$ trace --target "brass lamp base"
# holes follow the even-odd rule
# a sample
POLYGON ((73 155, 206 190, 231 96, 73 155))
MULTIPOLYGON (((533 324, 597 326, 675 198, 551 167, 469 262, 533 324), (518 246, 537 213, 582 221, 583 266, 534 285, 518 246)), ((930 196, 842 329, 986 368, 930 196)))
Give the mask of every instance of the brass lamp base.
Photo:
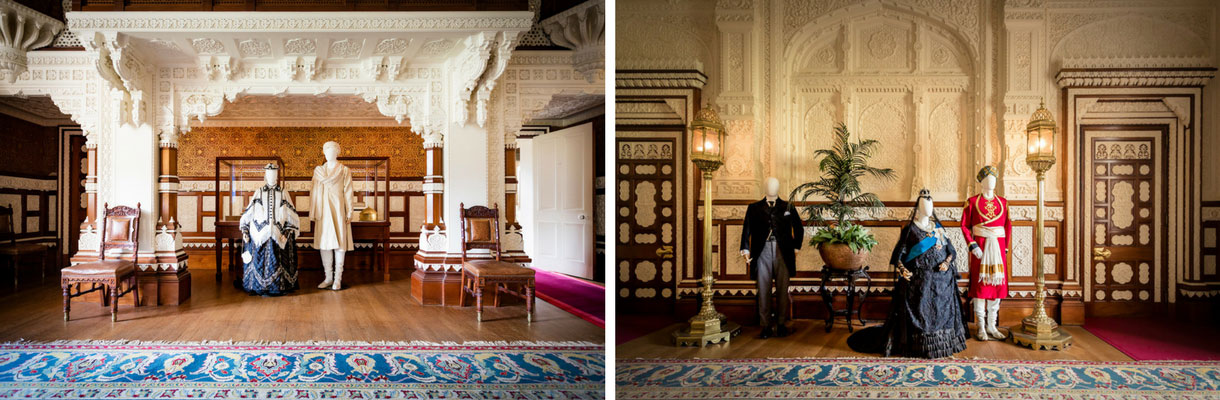
POLYGON ((1028 320, 1021 325, 1016 326, 1009 328, 1010 336, 1014 343, 1037 350, 1063 350, 1072 345, 1072 336, 1056 326, 1044 324, 1040 327, 1036 325, 1030 326, 1028 320))
POLYGON ((739 324, 729 321, 721 323, 722 319, 699 321, 692 320, 689 326, 677 330, 672 333, 673 342, 677 346, 695 346, 704 347, 708 344, 714 344, 722 342, 728 343, 732 336, 736 336, 740 332, 741 328, 739 324))

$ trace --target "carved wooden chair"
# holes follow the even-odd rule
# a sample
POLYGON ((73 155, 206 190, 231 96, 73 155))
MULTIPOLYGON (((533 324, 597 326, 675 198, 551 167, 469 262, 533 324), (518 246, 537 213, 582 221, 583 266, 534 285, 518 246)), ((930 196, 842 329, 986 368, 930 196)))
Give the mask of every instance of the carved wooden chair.
POLYGON ((121 206, 110 208, 106 203, 98 261, 77 264, 61 270, 61 283, 63 291, 63 305, 65 322, 69 319, 71 298, 102 289, 103 305, 110 305, 112 321, 117 321, 118 304, 119 298, 129 292, 134 291, 135 305, 140 306, 140 297, 136 274, 140 211, 140 206, 138 202, 136 208, 121 206), (131 260, 124 260, 122 252, 113 259, 107 259, 107 254, 110 249, 130 250, 131 260), (91 289, 82 291, 81 284, 91 284, 91 289), (121 283, 126 283, 126 289, 120 292, 121 283))
POLYGON ((41 278, 40 283, 44 281, 48 256, 48 247, 39 244, 27 243, 17 243, 14 228, 14 212, 12 207, 0 206, 0 256, 5 256, 13 270, 13 287, 15 292, 18 288, 18 280, 20 273, 20 263, 24 257, 31 255, 37 256, 39 260, 41 278))
POLYGON ((527 314, 527 322, 531 322, 534 306, 535 270, 509 262, 501 261, 501 246, 499 226, 498 204, 490 208, 482 206, 467 208, 460 204, 462 251, 462 273, 460 305, 464 307, 468 292, 476 301, 478 321, 482 322, 483 296, 484 287, 488 284, 494 285, 494 306, 498 307, 500 303, 500 292, 524 298, 527 314), (494 259, 469 259, 466 251, 470 249, 488 249, 494 254, 494 259))

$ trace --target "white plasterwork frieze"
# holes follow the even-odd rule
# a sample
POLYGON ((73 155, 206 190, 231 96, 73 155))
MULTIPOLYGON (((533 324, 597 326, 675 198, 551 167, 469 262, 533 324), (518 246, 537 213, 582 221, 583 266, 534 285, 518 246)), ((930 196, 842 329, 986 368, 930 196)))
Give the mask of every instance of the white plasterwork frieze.
POLYGON ((74 11, 67 14, 69 29, 74 31, 85 30, 122 30, 128 32, 167 32, 180 31, 203 32, 390 32, 421 32, 443 30, 509 29, 528 30, 532 24, 532 13, 524 11, 482 12, 393 13, 341 12, 312 13, 284 12, 139 12, 131 13, 74 11))

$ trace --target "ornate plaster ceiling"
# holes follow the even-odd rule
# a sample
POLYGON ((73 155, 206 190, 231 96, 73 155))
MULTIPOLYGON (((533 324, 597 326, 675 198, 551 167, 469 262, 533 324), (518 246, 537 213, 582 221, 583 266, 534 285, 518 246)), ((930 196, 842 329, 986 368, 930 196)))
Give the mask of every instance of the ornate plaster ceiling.
POLYGON ((0 112, 44 126, 66 125, 73 124, 70 117, 60 111, 59 107, 55 105, 49 96, 32 96, 26 97, 0 96, 0 112))
POLYGON ((534 116, 532 120, 552 120, 563 119, 591 109, 597 107, 603 107, 605 103, 605 96, 594 94, 580 94, 574 95, 560 94, 554 96, 544 109, 534 116))

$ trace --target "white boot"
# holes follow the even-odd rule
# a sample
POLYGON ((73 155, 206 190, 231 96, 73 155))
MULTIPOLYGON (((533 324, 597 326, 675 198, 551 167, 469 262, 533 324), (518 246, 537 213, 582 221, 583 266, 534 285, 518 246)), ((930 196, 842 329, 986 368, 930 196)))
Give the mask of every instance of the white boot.
POLYGON ((973 304, 976 320, 976 338, 980 341, 987 341, 989 339, 986 327, 986 299, 973 299, 973 304))
POLYGON ((330 250, 320 250, 323 271, 325 277, 323 282, 317 287, 320 289, 324 289, 332 286, 333 258, 333 252, 330 250))
POLYGON ((345 251, 343 250, 334 250, 335 255, 334 258, 335 260, 332 290, 341 290, 341 280, 344 267, 345 251))
POLYGON ((1000 299, 991 299, 987 301, 987 323, 986 330, 989 335, 999 340, 1003 340, 1007 337, 999 331, 997 326, 998 312, 1000 304, 1000 299))

